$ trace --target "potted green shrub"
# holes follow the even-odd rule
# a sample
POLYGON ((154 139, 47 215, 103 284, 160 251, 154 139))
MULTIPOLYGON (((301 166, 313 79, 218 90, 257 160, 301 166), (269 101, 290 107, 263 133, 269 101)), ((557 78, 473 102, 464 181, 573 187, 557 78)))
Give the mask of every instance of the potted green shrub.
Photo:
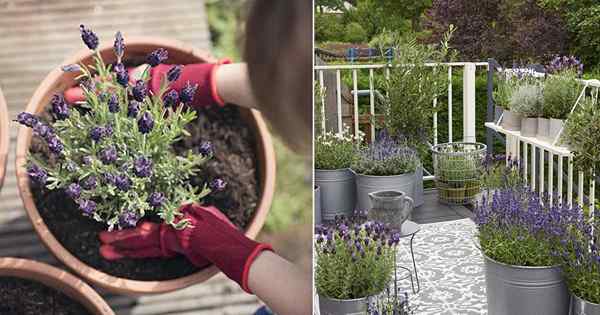
POLYGON ((325 132, 317 136, 314 146, 314 161, 315 169, 314 177, 315 185, 319 186, 321 198, 321 208, 323 220, 330 221, 334 219, 336 215, 351 215, 355 209, 356 193, 354 174, 350 169, 351 162, 356 155, 362 136, 354 136, 350 134, 349 128, 346 127, 341 133, 325 132))
POLYGON ((480 191, 480 178, 485 154, 486 146, 480 143, 454 142, 436 145, 432 149, 434 157, 434 164, 436 187, 438 190, 438 198, 442 203, 459 205, 471 203, 480 191))
POLYGON ((537 133, 538 123, 537 118, 541 110, 543 98, 542 97, 542 88, 540 84, 534 83, 526 83, 518 86, 513 92, 510 99, 510 107, 512 111, 521 117, 520 130, 522 136, 529 137, 534 137, 537 133))
POLYGON ((355 173, 357 204, 357 209, 362 210, 370 210, 372 205, 369 194, 377 191, 390 190, 402 191, 409 197, 414 199, 415 195, 416 169, 420 164, 417 154, 403 142, 392 138, 388 133, 382 132, 375 141, 367 147, 362 148, 353 161, 351 165, 351 170, 355 173))
POLYGON ((518 187, 524 185, 522 170, 519 166, 518 161, 510 160, 510 156, 507 162, 505 155, 486 155, 483 165, 483 170, 481 176, 481 191, 477 199, 477 204, 481 204, 484 200, 487 202, 491 201, 493 195, 496 191, 518 187))
POLYGON ((600 126, 600 107, 596 98, 590 97, 583 99, 567 120, 565 127, 564 137, 561 138, 563 143, 565 143, 573 153, 574 157, 573 160, 575 169, 585 172, 593 171, 595 175, 599 175, 595 172, 600 169, 600 135, 598 131, 598 126, 600 126))
POLYGON ((342 315, 349 314, 364 314, 367 309, 367 301, 369 297, 375 296, 383 292, 390 281, 395 269, 395 261, 396 247, 399 241, 399 233, 390 233, 384 224, 371 221, 365 223, 366 217, 361 215, 348 219, 343 218, 336 221, 334 225, 326 227, 317 226, 316 231, 315 251, 316 255, 315 272, 315 285, 319 300, 320 314, 342 315))
POLYGON ((548 135, 549 139, 553 140, 557 137, 559 132, 563 129, 564 123, 571 111, 580 93, 581 86, 577 80, 577 76, 575 71, 568 69, 555 75, 549 76, 544 80, 543 99, 544 104, 543 109, 544 116, 550 119, 548 135))
POLYGON ((556 204, 550 207, 548 202, 542 203, 538 193, 524 187, 499 190, 493 196, 491 202, 482 202, 475 210, 474 220, 477 226, 477 240, 484 257, 488 314, 532 314, 561 315, 568 314, 569 302, 569 295, 564 277, 553 253, 559 248, 563 230, 568 226, 572 216, 577 215, 578 209, 556 204))
POLYGON ((508 124, 508 123, 513 121, 511 117, 504 117, 504 115, 510 108, 510 99, 515 87, 515 81, 512 77, 507 75, 503 72, 499 72, 497 76, 498 78, 495 90, 493 92, 493 99, 495 104, 494 121, 497 124, 501 124, 506 129, 508 125, 512 125, 512 123, 508 124))

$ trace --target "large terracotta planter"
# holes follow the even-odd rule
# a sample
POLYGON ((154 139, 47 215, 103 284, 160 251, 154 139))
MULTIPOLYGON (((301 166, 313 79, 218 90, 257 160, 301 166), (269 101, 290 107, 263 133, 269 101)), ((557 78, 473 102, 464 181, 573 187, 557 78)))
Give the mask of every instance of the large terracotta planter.
POLYGON ((41 283, 62 293, 77 301, 84 307, 93 314, 100 315, 113 315, 115 314, 101 297, 86 283, 67 272, 46 264, 24 259, 10 258, 0 258, 0 277, 4 276, 25 279, 41 283))
MULTIPOLYGON (((212 265, 196 273, 177 279, 162 281, 140 281, 116 277, 91 267, 81 261, 63 247, 52 234, 38 212, 29 187, 29 180, 24 166, 32 137, 31 128, 21 127, 18 134, 16 158, 16 166, 19 191, 27 213, 38 235, 49 250, 61 261, 79 275, 94 284, 114 293, 133 295, 161 293, 177 290, 195 284, 203 282, 218 273, 218 269, 212 265)), ((255 130, 260 188, 260 199, 255 213, 245 232, 248 237, 253 238, 257 236, 263 225, 270 208, 274 191, 275 179, 275 158, 271 136, 263 119, 258 111, 240 108, 241 117, 255 130)), ((217 61, 205 52, 175 41, 156 38, 128 38, 124 60, 143 60, 148 53, 160 47, 168 49, 169 55, 168 63, 179 64, 185 64, 217 61)), ((35 92, 25 111, 32 113, 39 113, 48 105, 53 94, 58 91, 62 91, 73 85, 75 75, 71 73, 64 73, 58 66, 46 77, 35 92)), ((65 60, 61 65, 78 63, 91 64, 92 53, 88 50, 84 50, 65 60)), ((114 62, 114 55, 111 44, 100 47, 102 56, 106 62, 114 62)))
POLYGON ((10 140, 9 133, 9 125, 10 123, 9 116, 5 99, 1 90, 0 91, 0 190, 3 184, 6 170, 6 165, 8 154, 9 144, 10 140))

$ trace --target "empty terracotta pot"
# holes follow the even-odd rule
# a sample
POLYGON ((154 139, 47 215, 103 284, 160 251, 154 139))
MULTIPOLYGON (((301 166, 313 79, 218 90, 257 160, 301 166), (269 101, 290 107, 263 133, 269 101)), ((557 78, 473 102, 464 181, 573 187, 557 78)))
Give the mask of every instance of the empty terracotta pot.
MULTIPOLYGON (((21 127, 18 134, 16 158, 16 166, 19 191, 27 213, 36 231, 45 245, 58 259, 83 278, 94 284, 114 293, 133 295, 161 293, 177 290, 195 284, 203 282, 215 275, 218 271, 217 267, 211 266, 188 276, 171 280, 159 281, 141 281, 122 278, 110 275, 85 264, 63 247, 51 233, 39 213, 33 200, 25 167, 26 160, 32 137, 32 129, 21 127)), ((271 205, 275 182, 275 158, 271 136, 260 112, 239 107, 241 115, 255 131, 260 189, 260 199, 255 213, 245 232, 248 237, 254 238, 261 230, 271 205)), ((128 38, 124 60, 132 61, 137 60, 144 61, 146 55, 158 48, 166 48, 169 53, 169 63, 180 64, 215 62, 216 60, 207 53, 176 41, 157 38, 128 38)), ((61 92, 74 85, 75 73, 66 73, 59 69, 61 65, 79 63, 92 64, 92 51, 84 50, 67 59, 47 76, 35 92, 26 109, 29 113, 40 113, 49 103, 55 92, 61 92)), ((115 61, 112 43, 100 47, 101 54, 106 63, 115 61)))
POLYGON ((1 90, 0 91, 0 190, 3 184, 6 170, 6 165, 8 154, 9 144, 10 140, 9 129, 10 120, 5 99, 1 90))
POLYGON ((67 272, 46 264, 24 259, 12 258, 0 258, 0 278, 5 276, 25 279, 41 283, 60 292, 77 301, 84 307, 93 314, 100 315, 114 315, 114 313, 101 296, 97 293, 86 283, 67 272))

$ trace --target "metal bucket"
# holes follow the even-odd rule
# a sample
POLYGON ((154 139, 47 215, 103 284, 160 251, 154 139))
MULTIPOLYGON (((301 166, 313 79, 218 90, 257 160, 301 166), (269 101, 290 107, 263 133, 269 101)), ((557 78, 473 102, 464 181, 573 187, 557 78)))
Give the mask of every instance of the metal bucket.
POLYGON ((389 191, 381 191, 369 193, 369 196, 373 207, 369 210, 368 215, 369 219, 389 224, 389 226, 395 229, 401 229, 402 225, 410 216, 414 207, 414 201, 403 192, 399 191, 387 190, 389 191))
POLYGON ((500 263, 484 255, 488 310, 488 315, 564 315, 569 313, 569 293, 564 279, 558 266, 550 267, 536 267, 514 266, 500 263))
POLYGON ((537 118, 522 118, 521 123, 521 135, 525 137, 535 137, 537 133, 538 123, 537 118))
POLYGON ((536 137, 537 138, 544 141, 547 141, 549 137, 550 120, 546 118, 538 118, 538 127, 536 137))
POLYGON ((370 210, 372 207, 369 193, 386 190, 391 190, 402 191, 414 200, 415 190, 415 172, 405 174, 390 176, 375 176, 356 174, 356 183, 357 205, 357 210, 370 210))
POLYGON ((550 118, 548 133, 549 140, 554 141, 563 127, 565 121, 561 119, 556 119, 552 118, 551 120, 550 118))
POLYGON ((503 117, 501 121, 501 125, 504 129, 514 131, 520 131, 521 127, 521 116, 514 112, 507 110, 506 109, 503 113, 503 117))
POLYGON ((571 304, 570 315, 600 315, 600 304, 596 304, 588 302, 580 298, 573 294, 571 296, 571 304))
POLYGON ((367 308, 367 303, 368 297, 346 300, 330 298, 319 295, 319 309, 321 315, 362 315, 366 314, 367 308))
POLYGON ((414 207, 418 207, 421 206, 424 202, 424 195, 423 174, 423 167, 422 165, 418 165, 415 172, 415 180, 414 184, 415 186, 414 190, 414 194, 412 197, 414 201, 414 207))
POLYGON ((314 187, 314 197, 313 195, 314 201, 314 220, 315 224, 321 224, 322 222, 321 203, 321 199, 320 188, 317 184, 314 187))
POLYGON ((332 170, 315 170, 315 184, 320 187, 322 219, 326 221, 333 221, 336 215, 344 215, 348 216, 353 214, 356 202, 356 188, 354 174, 349 168, 344 169, 332 170))

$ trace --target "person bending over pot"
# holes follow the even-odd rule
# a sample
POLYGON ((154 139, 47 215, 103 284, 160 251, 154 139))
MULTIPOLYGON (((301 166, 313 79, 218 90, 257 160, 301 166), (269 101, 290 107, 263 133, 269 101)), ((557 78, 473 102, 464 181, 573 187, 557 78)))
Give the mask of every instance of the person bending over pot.
MULTIPOLYGON (((244 51, 245 63, 231 63, 226 60, 213 64, 206 63, 185 65, 179 78, 171 87, 179 92, 189 82, 198 85, 192 106, 222 106, 226 103, 257 109, 267 118, 275 131, 297 152, 306 156, 311 155, 312 123, 312 43, 311 2, 300 0, 290 1, 260 0, 254 2, 246 27, 246 37, 244 51)), ((212 263, 231 279, 238 283, 244 291, 257 295, 276 314, 312 314, 311 275, 300 272, 298 268, 275 253, 270 245, 249 239, 228 220, 217 208, 188 204, 181 207, 184 218, 190 220, 192 227, 177 231, 169 225, 143 222, 133 229, 101 233, 101 255, 108 260, 127 258, 169 257, 180 254, 186 256, 195 266, 204 267, 212 263)), ((173 65, 160 65, 153 68, 149 88, 155 92, 159 90, 160 80, 173 65)), ((65 99, 70 103, 84 100, 81 88, 75 87, 65 91, 65 99)), ((132 69, 130 77, 134 79, 137 69, 132 69)))

